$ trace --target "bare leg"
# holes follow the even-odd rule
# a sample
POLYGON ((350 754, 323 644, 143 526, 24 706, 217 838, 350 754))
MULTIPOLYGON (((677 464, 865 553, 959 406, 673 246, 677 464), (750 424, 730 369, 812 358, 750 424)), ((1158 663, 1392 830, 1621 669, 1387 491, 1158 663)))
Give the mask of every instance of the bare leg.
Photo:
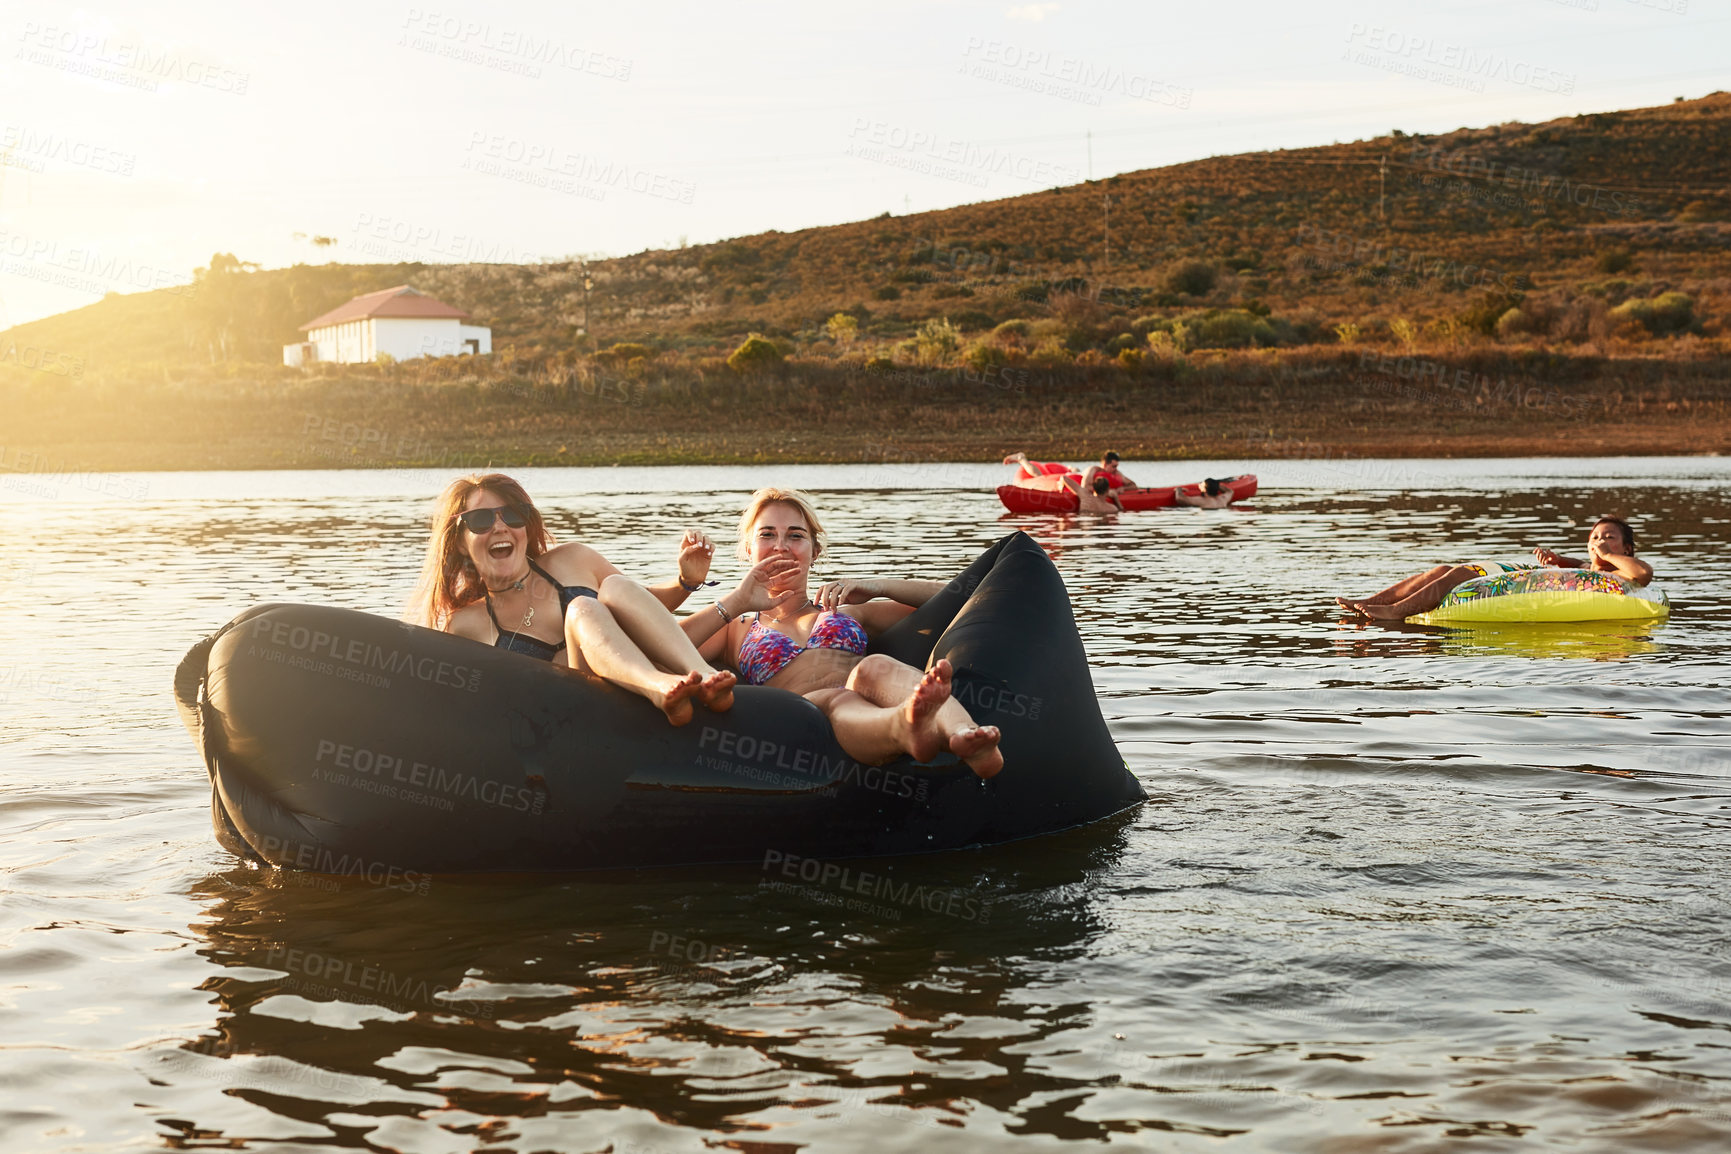
POLYGON ((937 723, 937 712, 950 693, 949 681, 934 670, 927 673, 907 700, 896 706, 880 706, 850 689, 821 689, 805 695, 826 712, 841 747, 853 758, 869 764, 880 764, 906 754, 918 761, 929 761, 947 748, 946 736, 937 723))
POLYGON ((1362 608, 1365 615, 1378 620, 1398 620, 1435 609, 1455 587, 1480 575, 1477 567, 1463 566, 1443 567, 1444 572, 1425 584, 1415 589, 1402 599, 1388 603, 1365 603, 1362 608))
POLYGON ((720 711, 730 708, 733 702, 732 690, 738 678, 730 671, 716 669, 704 661, 674 617, 661 602, 640 585, 615 573, 604 580, 599 591, 599 599, 638 648, 659 669, 681 674, 696 673, 701 680, 696 695, 709 709, 720 711))
POLYGON ((1404 579, 1366 599, 1335 598, 1338 605, 1349 611, 1366 615, 1364 607, 1370 605, 1389 605, 1411 596, 1420 589, 1448 573, 1454 566, 1440 565, 1431 569, 1404 579))
POLYGON ((620 626, 606 606, 596 599, 584 597, 574 601, 568 610, 566 620, 567 643, 573 657, 585 663, 606 680, 643 696, 664 712, 672 725, 681 726, 690 722, 693 715, 692 698, 697 694, 703 679, 696 671, 674 674, 656 668, 620 626))
POLYGON ((1003 758, 998 746, 1001 734, 996 726, 978 726, 965 707, 951 697, 948 688, 953 672, 948 661, 941 659, 924 675, 917 669, 881 654, 867 656, 858 663, 848 677, 847 687, 876 706, 899 707, 907 703, 934 673, 946 687, 936 715, 936 724, 945 737, 946 746, 983 778, 994 776, 1003 766, 1003 758))

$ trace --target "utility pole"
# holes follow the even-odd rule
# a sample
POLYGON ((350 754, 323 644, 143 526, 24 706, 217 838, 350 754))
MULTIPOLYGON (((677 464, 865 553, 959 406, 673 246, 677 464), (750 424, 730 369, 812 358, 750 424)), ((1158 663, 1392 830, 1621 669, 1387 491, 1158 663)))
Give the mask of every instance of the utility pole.
POLYGON ((1109 272, 1110 262, 1110 244, 1109 217, 1111 201, 1110 193, 1103 194, 1103 213, 1105 246, 1103 272, 1109 272))
POLYGON ((1379 167, 1379 203, 1378 210, 1379 220, 1386 224, 1385 206, 1386 192, 1386 168, 1387 156, 1385 152, 1380 158, 1379 167))
POLYGON ((1087 180, 1092 181, 1091 129, 1086 132, 1087 162, 1087 180))

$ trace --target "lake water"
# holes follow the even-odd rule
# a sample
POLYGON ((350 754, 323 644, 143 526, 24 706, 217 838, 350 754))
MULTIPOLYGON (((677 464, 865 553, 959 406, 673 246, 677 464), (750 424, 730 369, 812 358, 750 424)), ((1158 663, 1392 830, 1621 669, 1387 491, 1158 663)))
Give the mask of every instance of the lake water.
MULTIPOLYGON (((1102 826, 1010 847, 923 859, 916 876, 972 891, 990 916, 835 908, 821 891, 772 889, 756 868, 602 875, 434 879, 417 890, 240 867, 211 837, 206 774, 171 704, 170 673, 189 644, 253 603, 295 599, 395 614, 407 594, 442 471, 0 477, 13 517, 0 575, 0 1148, 19 1151, 190 1148, 677 1152, 1055 1149, 1070 1142, 1175 1151, 1369 1151, 1494 1150, 1721 1151, 1731 1147, 1731 958, 1727 914, 1731 813, 1731 460, 1616 460, 1251 462, 1265 485, 1249 509, 1139 513, 1114 519, 1004 516, 991 491, 1008 470, 973 466, 520 470, 560 538, 581 536, 641 579, 670 573, 673 540, 687 523, 727 536, 745 491, 771 479, 814 491, 836 542, 822 572, 948 577, 1003 532, 1025 528, 1049 550, 1070 586, 1107 720, 1151 802, 1102 826), (1463 633, 1340 623, 1330 603, 1442 560, 1517 556, 1540 542, 1579 556, 1589 518, 1626 512, 1675 607, 1666 625, 1463 633)), ((1226 462, 1128 466, 1146 484, 1240 470, 1226 462)))

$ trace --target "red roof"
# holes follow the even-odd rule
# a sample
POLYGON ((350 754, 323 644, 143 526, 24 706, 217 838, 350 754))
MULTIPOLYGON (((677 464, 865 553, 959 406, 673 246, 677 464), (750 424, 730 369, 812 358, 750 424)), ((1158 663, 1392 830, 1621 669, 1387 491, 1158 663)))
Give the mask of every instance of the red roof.
POLYGON ((302 331, 373 317, 404 318, 444 318, 467 319, 471 314, 421 294, 406 284, 363 295, 300 326, 302 331))

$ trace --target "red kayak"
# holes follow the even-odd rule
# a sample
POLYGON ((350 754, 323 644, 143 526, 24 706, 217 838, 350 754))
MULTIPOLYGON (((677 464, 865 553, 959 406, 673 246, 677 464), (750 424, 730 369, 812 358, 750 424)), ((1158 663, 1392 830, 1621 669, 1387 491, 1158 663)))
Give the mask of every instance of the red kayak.
MULTIPOLYGON (((997 487, 998 496, 1007 509, 1014 513, 1076 512, 1080 501, 1062 484, 1066 476, 1079 484, 1084 474, 1059 463, 1028 462, 1013 483, 997 487)), ((1179 494, 1197 496, 1202 494, 1202 485, 1193 483, 1173 487, 1128 489, 1119 493, 1119 499, 1125 511, 1139 511, 1175 506, 1179 494)), ((1258 491, 1256 475, 1247 474, 1220 480, 1222 485, 1231 490, 1235 501, 1248 499, 1258 491)))

